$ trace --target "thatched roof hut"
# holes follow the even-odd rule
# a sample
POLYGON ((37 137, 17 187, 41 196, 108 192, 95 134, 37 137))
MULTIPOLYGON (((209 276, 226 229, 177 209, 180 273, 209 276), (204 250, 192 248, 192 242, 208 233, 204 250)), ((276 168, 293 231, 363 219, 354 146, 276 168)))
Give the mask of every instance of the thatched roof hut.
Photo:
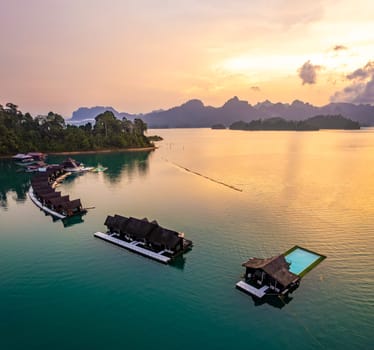
POLYGON ((80 199, 77 199, 69 201, 63 203, 62 206, 64 209, 73 210, 81 209, 82 207, 81 201, 80 199))
POLYGON ((134 239, 139 240, 146 240, 149 235, 149 234, 158 226, 145 220, 141 220, 136 218, 130 217, 128 220, 124 229, 127 234, 134 239))
POLYGON ((148 240, 151 244, 171 250, 175 250, 179 246, 181 249, 183 246, 183 238, 179 236, 178 232, 173 231, 159 226, 157 226, 150 234, 148 238, 148 240))
POLYGON ((58 192, 54 191, 49 193, 43 194, 43 199, 54 198, 61 197, 61 192, 58 192))
POLYGON ((53 193, 55 193, 55 190, 51 188, 44 188, 40 189, 34 190, 34 193, 39 197, 43 198, 44 196, 45 195, 53 193))
POLYGON ((286 260, 283 254, 267 259, 253 258, 249 259, 249 260, 241 265, 248 269, 255 270, 261 270, 276 281, 285 287, 292 283, 297 282, 300 278, 299 276, 289 271, 289 264, 286 260))
POLYGON ((53 207, 57 208, 58 207, 63 207, 63 203, 70 202, 69 195, 65 195, 57 198, 53 198, 49 199, 49 201, 53 207))
POLYGON ((114 218, 114 217, 110 215, 108 215, 104 223, 104 225, 108 227, 108 230, 110 226, 111 228, 114 218))

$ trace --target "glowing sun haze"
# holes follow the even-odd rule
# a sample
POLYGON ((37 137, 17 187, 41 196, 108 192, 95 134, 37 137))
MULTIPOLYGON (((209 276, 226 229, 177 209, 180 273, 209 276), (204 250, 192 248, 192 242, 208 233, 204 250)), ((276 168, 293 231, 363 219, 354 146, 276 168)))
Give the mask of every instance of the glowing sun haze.
POLYGON ((374 0, 316 0, 309 2, 294 0, 270 0, 264 1, 238 0, 114 0, 110 1, 90 0, 13 0, 0 2, 0 103, 12 102, 33 114, 46 113, 51 110, 69 116, 73 110, 81 106, 110 105, 121 111, 144 112, 178 105, 192 98, 199 98, 206 104, 219 106, 234 95, 253 103, 268 99, 274 102, 291 102, 298 99, 321 106, 333 100, 361 102, 359 94, 365 93, 366 103, 374 103, 374 94, 367 89, 373 81, 374 72, 367 64, 374 60, 374 0), (359 81, 347 78, 351 73, 368 66, 366 78, 359 81))

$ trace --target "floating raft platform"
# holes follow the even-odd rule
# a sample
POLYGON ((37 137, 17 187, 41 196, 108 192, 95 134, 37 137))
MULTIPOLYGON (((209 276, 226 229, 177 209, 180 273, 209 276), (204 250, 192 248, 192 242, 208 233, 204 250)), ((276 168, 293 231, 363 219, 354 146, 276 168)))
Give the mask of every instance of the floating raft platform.
POLYGON ((137 253, 150 258, 156 260, 165 264, 167 264, 171 261, 170 257, 163 255, 162 251, 157 253, 139 246, 137 245, 142 243, 138 241, 127 242, 123 240, 117 238, 113 235, 108 235, 110 234, 100 232, 96 232, 93 236, 103 240, 137 253))
POLYGON ((183 254, 190 250, 193 244, 191 240, 185 239, 183 233, 168 229, 161 226, 155 220, 151 222, 146 218, 141 219, 130 217, 128 218, 117 214, 113 216, 108 215, 104 223, 108 230, 106 233, 98 232, 92 234, 96 237, 157 261, 167 264, 183 254))
POLYGON ((32 187, 31 186, 28 192, 29 197, 34 203, 37 206, 42 210, 51 215, 59 219, 64 219, 67 217, 57 212, 56 212, 45 206, 35 197, 34 192, 32 187))
POLYGON ((258 289, 251 285, 243 281, 239 281, 236 285, 237 288, 243 291, 256 296, 256 297, 261 298, 264 296, 269 288, 269 286, 265 285, 258 289))

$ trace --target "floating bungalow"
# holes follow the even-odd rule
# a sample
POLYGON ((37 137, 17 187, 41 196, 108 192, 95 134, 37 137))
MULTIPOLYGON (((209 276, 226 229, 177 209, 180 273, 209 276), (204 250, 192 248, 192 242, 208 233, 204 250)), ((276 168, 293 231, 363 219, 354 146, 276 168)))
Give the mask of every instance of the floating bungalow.
POLYGON ((167 229, 158 225, 156 221, 150 222, 146 219, 129 218, 117 215, 107 217, 104 224, 108 229, 107 233, 98 232, 94 233, 95 237, 100 238, 106 241, 143 255, 166 264, 178 256, 191 249, 192 245, 192 241, 185 239, 183 234, 172 230, 167 229))
POLYGON ((282 254, 269 258, 251 258, 241 265, 246 268, 244 278, 236 284, 236 288, 260 298, 266 295, 287 295, 298 288, 302 277, 327 257, 298 246, 294 247, 282 254))
POLYGON ((55 190, 56 185, 61 179, 66 177, 66 174, 62 166, 51 166, 46 172, 38 174, 31 179, 31 185, 28 193, 31 200, 42 210, 56 218, 63 219, 73 216, 86 213, 87 210, 83 208, 80 199, 70 200, 69 195, 62 196, 61 193, 55 190))

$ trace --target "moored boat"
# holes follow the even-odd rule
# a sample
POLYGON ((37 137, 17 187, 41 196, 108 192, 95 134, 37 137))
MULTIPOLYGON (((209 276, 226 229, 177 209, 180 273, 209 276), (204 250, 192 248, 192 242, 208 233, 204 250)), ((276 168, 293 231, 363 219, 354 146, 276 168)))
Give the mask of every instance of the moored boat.
POLYGON ((20 153, 12 157, 15 162, 15 164, 21 166, 25 166, 25 167, 35 163, 36 162, 33 157, 27 154, 24 154, 20 153))
POLYGON ((44 153, 40 152, 29 152, 26 154, 30 156, 36 161, 45 161, 47 157, 48 156, 44 153))
POLYGON ((93 167, 85 167, 84 164, 69 157, 62 163, 61 164, 66 172, 79 173, 89 171, 93 169, 93 167))
POLYGON ((39 152, 28 152, 30 153, 22 154, 24 153, 19 153, 16 155, 12 157, 16 164, 20 166, 29 166, 36 163, 43 161, 46 159, 46 154, 39 152))
POLYGON ((43 172, 47 171, 48 167, 48 166, 44 161, 41 161, 37 162, 27 166, 25 170, 27 172, 43 172))
POLYGON ((108 168, 101 165, 99 163, 98 166, 92 169, 92 172, 98 173, 101 172, 105 172, 108 168))

